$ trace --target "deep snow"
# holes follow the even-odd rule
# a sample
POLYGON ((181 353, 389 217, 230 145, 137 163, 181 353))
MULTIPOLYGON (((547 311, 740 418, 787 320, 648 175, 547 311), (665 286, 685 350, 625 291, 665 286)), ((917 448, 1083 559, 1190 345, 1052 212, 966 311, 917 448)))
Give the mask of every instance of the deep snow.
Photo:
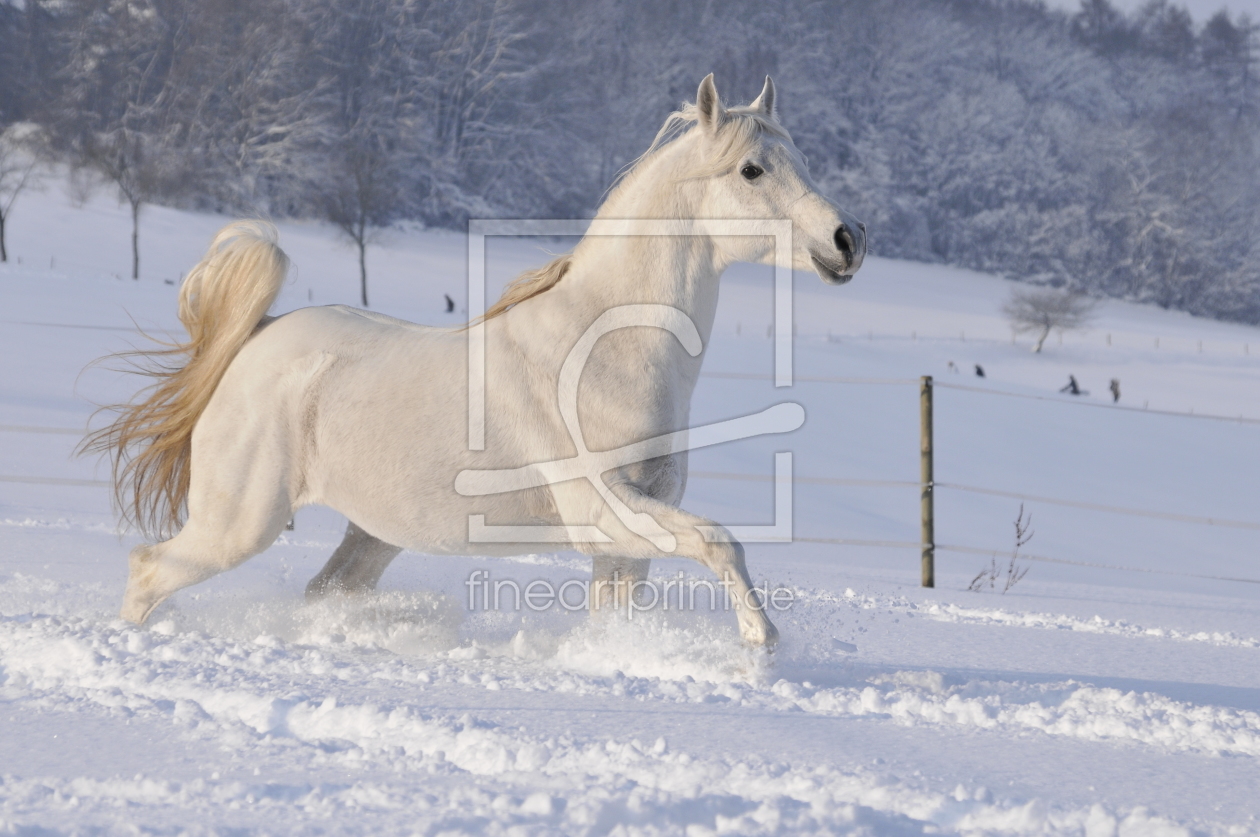
MULTIPOLYGON (((344 521, 325 509, 306 509, 274 547, 237 570, 178 595, 143 629, 116 620, 132 535, 116 536, 101 466, 70 457, 78 436, 29 428, 81 430, 95 403, 128 398, 139 383, 87 363, 137 340, 131 318, 148 330, 175 329, 175 284, 225 218, 151 207, 143 218, 141 281, 128 280, 127 215, 103 196, 76 207, 55 187, 19 202, 9 232, 13 262, 0 268, 0 833, 394 833, 1067 833, 1092 835, 1260 832, 1260 564, 1256 530, 1026 501, 1034 527, 1029 575, 1008 593, 965 591, 988 556, 940 551, 937 589, 918 588, 918 550, 812 541, 917 541, 918 488, 832 485, 825 480, 918 480, 918 385, 826 382, 815 378, 917 379, 978 389, 936 389, 937 479, 945 484, 1255 525, 1260 431, 1260 330, 1111 302, 1089 330, 1051 339, 1040 357, 1013 343, 998 311, 1011 283, 969 271, 875 259, 842 289, 796 276, 795 387, 772 387, 770 271, 741 265, 729 273, 692 417, 699 424, 794 400, 808 412, 801 431, 693 452, 686 507, 728 523, 771 523, 773 452, 794 452, 794 533, 813 542, 748 546, 753 577, 793 588, 797 604, 776 618, 784 640, 771 658, 740 647, 730 612, 646 613, 630 624, 590 624, 583 614, 467 611, 464 581, 474 568, 517 580, 583 578, 588 562, 570 553, 505 560, 401 557, 385 576, 379 597, 305 607, 300 590, 336 544, 344 521), (1071 372, 1092 395, 1079 399, 1056 394, 1071 372), (1110 378, 1121 378, 1123 410, 1108 406, 1110 378), (83 485, 6 481, 16 477, 86 481, 83 485), (1168 415, 1193 411, 1252 422, 1168 415)), ((465 238, 449 232, 391 231, 369 254, 374 309, 426 323, 459 322, 443 313, 442 294, 464 301, 465 238)), ((355 255, 325 227, 287 222, 280 231, 296 270, 276 309, 356 300, 355 255)), ((937 542, 1009 553, 1019 500, 941 487, 937 504, 937 542)), ((492 282, 499 283, 564 243, 504 240, 490 246, 492 282)), ((661 561, 656 574, 703 573, 682 561, 661 561)))

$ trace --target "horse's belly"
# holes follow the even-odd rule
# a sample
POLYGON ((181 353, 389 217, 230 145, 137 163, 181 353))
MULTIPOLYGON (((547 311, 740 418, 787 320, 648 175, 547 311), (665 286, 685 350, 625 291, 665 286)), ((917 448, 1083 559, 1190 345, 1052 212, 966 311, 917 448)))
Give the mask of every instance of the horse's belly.
MULTIPOLYGON (((311 501, 336 508, 376 538, 410 550, 432 554, 518 555, 523 549, 476 536, 481 520, 487 525, 558 525, 547 488, 536 488, 483 496, 462 496, 455 488, 456 478, 463 470, 508 467, 533 460, 529 451, 513 448, 515 454, 508 459, 504 445, 487 445, 490 451, 468 451, 465 382, 436 374, 421 379, 413 375, 391 378, 363 375, 337 382, 321 402, 319 440, 310 468, 311 501)), ((523 551, 538 550, 539 545, 528 545, 523 551)))
POLYGON ((454 475, 447 473, 448 478, 422 474, 409 481, 378 481, 371 478, 345 482, 345 491, 336 491, 325 499, 323 503, 341 511, 376 538, 415 552, 450 555, 511 555, 540 549, 539 545, 509 546, 493 530, 508 526, 559 525, 559 518, 546 513, 545 507, 550 505, 542 488, 490 496, 466 497, 454 490, 454 475))

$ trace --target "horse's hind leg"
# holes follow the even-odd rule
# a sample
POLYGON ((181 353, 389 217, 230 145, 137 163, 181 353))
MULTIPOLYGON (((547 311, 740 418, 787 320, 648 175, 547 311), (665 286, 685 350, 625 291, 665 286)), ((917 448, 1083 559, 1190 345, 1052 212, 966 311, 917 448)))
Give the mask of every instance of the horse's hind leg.
POLYGON ((159 544, 137 546, 130 555, 130 570, 121 616, 133 622, 143 622, 156 606, 178 590, 197 583, 236 566, 272 545, 296 507, 289 487, 291 459, 286 450, 283 423, 255 416, 234 424, 222 420, 222 412, 233 406, 229 400, 217 416, 208 409, 194 434, 190 472, 187 521, 176 536, 159 544))
POLYGON ((273 509, 241 515, 227 525, 216 525, 224 522, 224 515, 211 515, 209 520, 194 515, 174 538, 154 545, 144 543, 131 551, 129 562, 129 574, 121 615, 123 619, 142 624, 157 606, 178 590, 190 586, 236 566, 267 548, 280 533, 291 511, 286 503, 273 509))
POLYGON ((343 540, 324 567, 307 585, 305 594, 308 601, 315 600, 332 593, 362 593, 374 589, 385 570, 392 561, 402 550, 369 534, 354 523, 349 521, 343 540))

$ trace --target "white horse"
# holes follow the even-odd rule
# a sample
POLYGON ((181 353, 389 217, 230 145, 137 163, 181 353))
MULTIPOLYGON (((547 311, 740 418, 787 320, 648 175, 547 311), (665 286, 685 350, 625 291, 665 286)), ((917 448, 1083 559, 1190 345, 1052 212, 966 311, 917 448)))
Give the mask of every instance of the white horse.
MULTIPOLYGON (((306 308, 273 319, 266 315, 285 277, 287 262, 269 225, 239 221, 222 230, 181 289, 180 314, 191 340, 161 354, 178 356, 179 363, 157 369, 152 394, 87 443, 114 456, 116 490, 128 519, 147 532, 178 532, 172 538, 134 548, 121 616, 139 624, 172 593, 237 565, 269 547, 298 507, 323 503, 351 520, 346 539, 308 589, 308 594, 371 589, 401 547, 430 555, 513 555, 532 549, 527 543, 482 543, 469 536, 472 515, 492 525, 548 525, 573 535, 565 545, 593 556, 596 581, 645 579, 650 559, 670 555, 692 557, 716 574, 731 594, 743 640, 761 646, 778 638, 751 588, 741 545, 715 523, 677 508, 685 487, 687 457, 671 448, 603 473, 603 484, 572 478, 487 495, 455 490, 460 473, 522 467, 576 456, 568 421, 579 421, 585 446, 603 452, 683 430, 716 309, 719 277, 732 262, 773 262, 772 237, 695 234, 672 236, 585 236, 571 253, 519 278, 485 315, 484 450, 468 450, 468 331, 425 327, 345 306, 306 308), (576 386, 576 418, 558 403, 566 358, 602 315, 623 305, 650 312, 672 309, 692 322, 692 346, 678 328, 618 328, 592 345, 576 386)), ((794 267, 815 270, 826 283, 843 284, 860 267, 865 251, 865 228, 818 193, 802 157, 777 119, 772 80, 748 107, 724 108, 710 74, 699 86, 697 102, 672 115, 649 150, 614 189, 596 219, 791 219, 794 267)))

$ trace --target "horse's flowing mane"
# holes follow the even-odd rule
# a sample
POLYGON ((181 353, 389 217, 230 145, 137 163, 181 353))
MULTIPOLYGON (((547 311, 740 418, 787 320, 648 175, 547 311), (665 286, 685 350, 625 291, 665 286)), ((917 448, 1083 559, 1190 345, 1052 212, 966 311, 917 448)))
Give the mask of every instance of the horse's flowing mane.
MULTIPOLYGON (((734 168, 763 133, 790 140, 786 130, 774 119, 754 108, 736 107, 724 111, 724 118, 717 131, 718 150, 705 165, 689 174, 687 178, 706 178, 734 168)), ((543 293, 558 284, 571 266, 573 254, 567 253, 557 257, 542 267, 525 271, 507 286, 498 301, 480 317, 468 325, 483 323, 501 315, 514 306, 543 293)), ((668 116, 647 150, 623 169, 609 190, 609 200, 633 181, 646 162, 667 146, 690 132, 699 121, 699 111, 695 104, 688 103, 668 116)))
POLYGON ((470 325, 490 320, 504 313, 514 305, 539 295, 555 286, 569 269, 572 259, 572 253, 566 253, 557 257, 542 267, 523 272, 507 286, 498 301, 487 310, 478 320, 474 320, 470 325))

